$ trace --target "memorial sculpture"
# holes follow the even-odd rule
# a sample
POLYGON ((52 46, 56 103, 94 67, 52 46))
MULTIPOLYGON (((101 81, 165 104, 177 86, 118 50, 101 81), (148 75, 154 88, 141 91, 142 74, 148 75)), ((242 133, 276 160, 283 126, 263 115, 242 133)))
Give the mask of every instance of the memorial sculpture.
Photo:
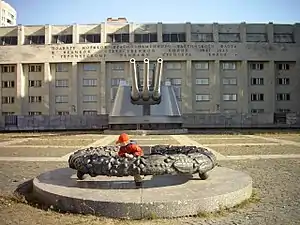
POLYGON ((169 174, 173 175, 180 174, 194 174, 198 173, 201 179, 207 179, 208 175, 207 172, 213 169, 216 165, 216 158, 213 153, 203 148, 194 146, 170 146, 158 145, 151 147, 151 154, 137 157, 130 158, 118 157, 118 146, 108 146, 92 147, 74 152, 69 158, 69 167, 76 170, 78 179, 83 179, 85 174, 87 174, 93 177, 100 175, 121 177, 126 176, 133 176, 137 174, 146 176, 149 175, 160 175, 169 174))

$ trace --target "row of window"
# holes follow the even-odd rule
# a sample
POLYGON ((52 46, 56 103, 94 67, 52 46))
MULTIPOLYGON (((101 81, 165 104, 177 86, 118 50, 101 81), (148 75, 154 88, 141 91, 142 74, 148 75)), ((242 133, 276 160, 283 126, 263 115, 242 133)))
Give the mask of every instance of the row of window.
MULTIPOLYGON (((97 110, 83 110, 83 115, 97 115, 97 110)), ((29 110, 28 115, 33 116, 43 115, 42 114, 42 112, 36 111, 30 111, 29 110)), ((56 111, 56 115, 62 115, 60 116, 66 115, 70 115, 69 111, 56 111)), ((6 116, 15 115, 15 113, 13 112, 2 112, 2 116, 6 116)))
MULTIPOLYGON (((237 70, 237 62, 220 62, 221 68, 224 70, 237 70)), ((165 63, 164 65, 165 69, 172 70, 182 70, 182 63, 178 62, 173 62, 171 63, 165 63)), ((194 62, 193 66, 195 70, 209 70, 209 62, 194 62)), ((83 71, 97 71, 100 65, 93 63, 85 63, 81 65, 83 66, 83 71)), ((15 65, 1 65, 1 73, 16 73, 15 65)), ((249 65, 249 69, 252 70, 260 71, 264 70, 264 63, 251 62, 249 65)), ((68 72, 70 68, 68 64, 61 63, 59 64, 55 64, 56 68, 56 72, 68 72)), ((276 69, 281 71, 285 71, 290 70, 291 66, 289 63, 276 63, 276 69)), ((28 67, 28 72, 42 72, 42 65, 30 64, 28 67)), ((125 63, 121 64, 112 64, 112 70, 117 71, 124 71, 125 67, 125 63)), ((154 70, 154 64, 150 64, 150 70, 154 70)), ((143 66, 139 65, 138 67, 141 72, 143 70, 143 66)))
MULTIPOLYGON (((162 42, 187 42, 186 33, 182 32, 176 33, 162 33, 162 42)), ((147 33, 145 34, 134 34, 134 43, 149 43, 158 42, 158 33, 147 33)), ((107 34, 107 43, 130 43, 130 33, 122 33, 120 34, 107 34)), ((213 33, 191 33, 191 42, 213 42, 215 41, 213 33)), ((41 45, 45 44, 45 35, 26 35, 24 38, 24 45, 30 45, 37 44, 41 45)), ((240 33, 219 33, 219 42, 242 42, 240 33)), ((101 34, 80 34, 79 37, 79 43, 101 43, 101 34)), ((282 34, 274 33, 273 37, 274 43, 294 43, 294 36, 292 33, 288 33, 282 34)), ((268 42, 268 37, 266 33, 246 33, 246 42, 268 42)), ((52 35, 51 43, 56 44, 69 44, 73 43, 73 35, 52 35)), ((17 45, 18 40, 17 36, 2 36, 0 39, 2 45, 17 45)))
MULTIPOLYGON (((277 93, 276 96, 276 101, 290 101, 291 99, 290 94, 288 93, 277 93)), ((262 93, 252 93, 250 96, 250 100, 253 101, 264 101, 265 99, 265 95, 262 93)), ((196 100, 197 102, 210 101, 211 99, 211 95, 209 94, 196 94, 196 100)), ((238 95, 236 94, 223 94, 223 101, 237 101, 238 95)))

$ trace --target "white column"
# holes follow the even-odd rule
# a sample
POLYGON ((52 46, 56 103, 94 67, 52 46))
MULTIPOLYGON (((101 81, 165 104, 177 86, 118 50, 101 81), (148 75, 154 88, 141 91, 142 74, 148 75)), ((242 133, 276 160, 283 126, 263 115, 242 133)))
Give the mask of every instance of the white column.
POLYGON ((52 96, 51 89, 52 78, 50 69, 50 65, 47 61, 45 64, 44 62, 44 88, 43 86, 44 94, 44 99, 43 97, 44 105, 45 108, 43 114, 47 115, 51 115, 55 114, 55 110, 52 103, 52 98, 53 100, 54 96, 52 96), (54 113, 53 111, 54 109, 54 113))
POLYGON ((98 94, 98 98, 99 102, 97 108, 98 106, 97 110, 99 114, 104 114, 108 113, 107 108, 107 101, 106 103, 108 93, 107 92, 107 87, 106 70, 106 65, 105 61, 101 61, 100 72, 98 79, 99 81, 99 86, 98 90, 99 90, 98 94))
POLYGON ((78 88, 78 67, 77 62, 72 62, 72 73, 69 86, 69 96, 70 110, 70 114, 72 115, 76 115, 81 113, 81 105, 79 101, 82 98, 78 98, 78 96, 80 96, 78 88))
POLYGON ((28 72, 28 66, 26 65, 24 66, 25 68, 25 72, 23 66, 20 62, 17 65, 17 89, 16 110, 16 114, 21 115, 27 115, 28 113, 28 80, 26 75, 28 72), (26 69, 27 67, 27 71, 26 69))

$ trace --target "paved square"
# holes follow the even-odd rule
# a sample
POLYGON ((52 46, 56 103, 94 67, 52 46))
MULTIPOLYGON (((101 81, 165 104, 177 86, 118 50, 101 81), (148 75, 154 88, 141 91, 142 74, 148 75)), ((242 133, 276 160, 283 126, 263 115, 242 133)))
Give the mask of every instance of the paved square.
MULTIPOLYGON (((206 225, 211 224, 223 225, 236 224, 271 224, 275 225, 288 224, 298 224, 300 217, 299 211, 300 205, 300 193, 299 189, 300 177, 300 138, 299 133, 287 134, 278 134, 228 135, 216 135, 212 134, 200 135, 191 134, 187 135, 162 135, 130 136, 131 139, 135 140, 141 145, 171 144, 176 145, 196 145, 205 147, 214 152, 217 156, 220 165, 239 170, 249 173, 253 178, 256 191, 260 199, 260 203, 254 204, 221 217, 197 218, 183 218, 168 220, 158 220, 130 221, 130 224, 189 224, 193 225, 200 224, 206 225)), ((119 135, 85 134, 77 132, 61 133, 22 133, 0 134, 0 186, 1 190, 0 197, 0 224, 41 224, 53 225, 60 224, 118 224, 122 225, 129 224, 128 222, 98 217, 63 214, 40 210, 19 202, 12 201, 9 197, 18 185, 32 178, 45 171, 57 168, 68 167, 67 161, 70 154, 80 148, 114 144, 119 135)))

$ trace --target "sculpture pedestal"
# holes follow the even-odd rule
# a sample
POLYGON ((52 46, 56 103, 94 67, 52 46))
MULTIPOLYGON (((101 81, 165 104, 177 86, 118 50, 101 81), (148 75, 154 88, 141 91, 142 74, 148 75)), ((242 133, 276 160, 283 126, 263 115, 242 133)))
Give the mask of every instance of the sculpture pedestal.
POLYGON ((196 215, 201 212, 209 212, 216 211, 221 207, 231 207, 242 202, 250 197, 252 193, 252 178, 248 175, 242 172, 221 167, 217 167, 210 171, 208 180, 202 180, 196 175, 183 175, 145 176, 142 189, 136 189, 133 177, 115 177, 99 176, 92 178, 88 177, 81 181, 77 180, 76 171, 69 168, 64 168, 51 171, 41 174, 33 180, 34 192, 39 201, 47 205, 52 205, 60 210, 75 213, 91 214, 115 218, 139 219, 152 217, 159 218, 169 218, 196 215))

